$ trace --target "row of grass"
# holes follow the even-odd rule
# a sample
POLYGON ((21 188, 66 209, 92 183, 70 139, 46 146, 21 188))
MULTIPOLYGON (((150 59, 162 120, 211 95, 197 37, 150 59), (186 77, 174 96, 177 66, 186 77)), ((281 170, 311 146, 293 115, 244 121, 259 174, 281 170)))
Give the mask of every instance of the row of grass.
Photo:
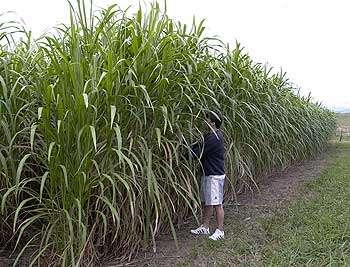
POLYGON ((192 213, 196 214, 199 209, 198 163, 185 160, 182 156, 192 142, 202 137, 203 110, 220 110, 224 118, 224 130, 226 141, 227 197, 234 198, 234 187, 239 180, 244 185, 251 185, 260 176, 322 151, 335 126, 335 115, 318 104, 298 95, 283 73, 273 73, 263 65, 254 63, 238 44, 232 51, 219 40, 205 37, 203 22, 195 23, 189 27, 171 19, 155 5, 146 13, 140 10, 132 17, 114 5, 92 15, 85 1, 80 0, 71 5, 71 19, 69 25, 59 25, 55 34, 47 34, 34 41, 29 32, 16 33, 18 25, 1 23, 0 78, 0 185, 2 243, 18 252, 18 259, 26 249, 33 249, 32 263, 55 262, 63 267, 96 264, 108 254, 113 253, 121 259, 134 255, 141 246, 155 246, 156 234, 165 229, 171 230, 176 241, 176 225, 192 213))

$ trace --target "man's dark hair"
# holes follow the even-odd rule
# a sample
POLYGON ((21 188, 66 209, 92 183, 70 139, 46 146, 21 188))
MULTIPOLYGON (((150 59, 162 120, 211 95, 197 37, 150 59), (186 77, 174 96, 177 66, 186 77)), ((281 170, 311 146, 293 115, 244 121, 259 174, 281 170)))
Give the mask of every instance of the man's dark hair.
POLYGON ((207 117, 210 121, 215 123, 216 128, 218 128, 219 129, 222 123, 222 121, 221 116, 217 113, 212 111, 208 111, 207 113, 206 111, 206 119, 207 117))

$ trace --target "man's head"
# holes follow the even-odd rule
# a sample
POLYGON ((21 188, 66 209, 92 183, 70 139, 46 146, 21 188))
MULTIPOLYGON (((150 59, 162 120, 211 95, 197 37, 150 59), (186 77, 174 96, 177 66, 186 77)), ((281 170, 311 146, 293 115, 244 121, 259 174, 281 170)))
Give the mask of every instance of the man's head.
POLYGON ((222 122, 222 120, 218 113, 216 113, 212 111, 208 111, 207 113, 206 111, 206 117, 207 121, 211 126, 215 126, 218 130, 221 126, 222 122))

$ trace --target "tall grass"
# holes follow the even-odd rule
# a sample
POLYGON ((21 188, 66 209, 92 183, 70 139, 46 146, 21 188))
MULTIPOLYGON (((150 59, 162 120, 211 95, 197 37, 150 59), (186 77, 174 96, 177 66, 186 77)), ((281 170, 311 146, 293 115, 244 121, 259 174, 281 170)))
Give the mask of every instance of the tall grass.
MULTIPOLYGON (((274 74, 261 64, 255 64, 239 45, 231 51, 218 40, 203 36, 203 22, 187 26, 172 20, 155 5, 145 14, 141 9, 131 17, 114 5, 92 16, 83 1, 77 1, 77 6, 71 9, 71 24, 59 26, 55 35, 47 35, 34 41, 28 33, 14 46, 2 45, 0 55, 0 122, 1 228, 11 228, 9 247, 19 252, 18 260, 25 250, 33 252, 31 259, 33 264, 46 265, 50 263, 71 266, 95 264, 105 256, 114 254, 122 260, 135 254, 140 246, 156 246, 155 238, 160 231, 170 229, 176 242, 176 227, 190 214, 196 215, 199 208, 198 163, 183 159, 189 144, 200 137, 203 123, 202 112, 208 109, 220 110, 224 117, 224 131, 226 140, 227 198, 234 198, 236 182, 248 186, 254 184, 259 176, 321 152, 335 126, 334 114, 307 98, 299 96, 282 73, 274 74)), ((8 36, 5 30, 0 36, 8 36)))

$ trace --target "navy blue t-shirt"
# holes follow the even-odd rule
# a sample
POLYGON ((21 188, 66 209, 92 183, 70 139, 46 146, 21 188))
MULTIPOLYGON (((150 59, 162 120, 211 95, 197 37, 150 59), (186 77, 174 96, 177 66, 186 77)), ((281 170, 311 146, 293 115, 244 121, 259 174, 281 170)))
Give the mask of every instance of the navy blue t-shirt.
POLYGON ((221 175, 225 174, 224 167, 224 140, 223 135, 219 129, 215 130, 217 131, 212 131, 204 137, 204 143, 198 143, 194 144, 191 148, 194 155, 199 158, 202 164, 204 173, 205 176, 212 175, 221 175))

